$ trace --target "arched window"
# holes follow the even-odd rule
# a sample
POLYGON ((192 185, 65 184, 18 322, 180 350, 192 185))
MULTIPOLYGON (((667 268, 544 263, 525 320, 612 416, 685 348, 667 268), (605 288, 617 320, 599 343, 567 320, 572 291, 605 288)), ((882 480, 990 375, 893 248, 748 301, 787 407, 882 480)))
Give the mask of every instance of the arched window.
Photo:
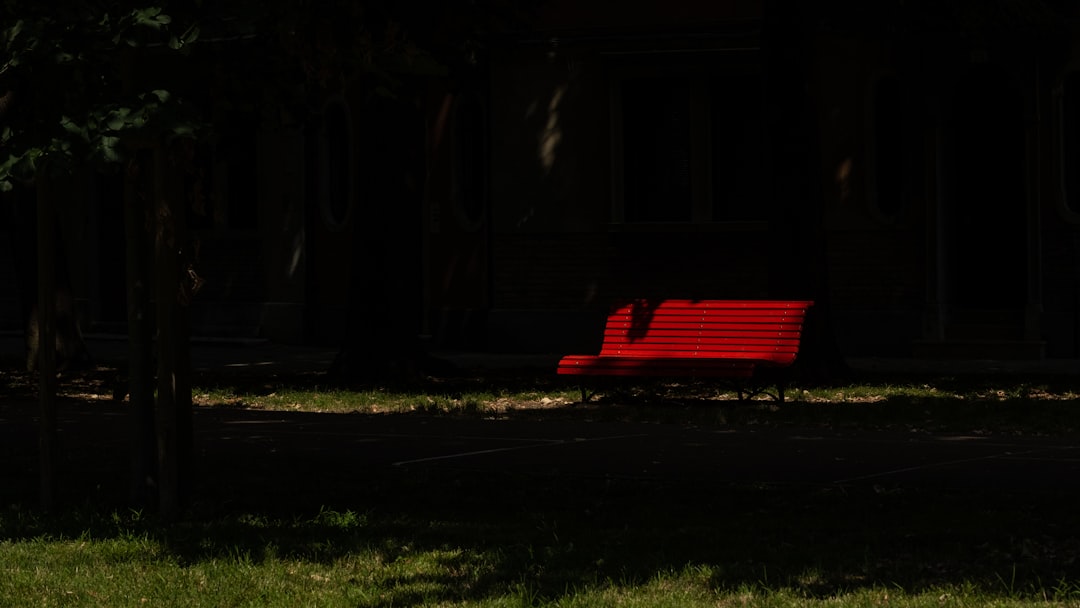
POLYGON ((333 100, 325 106, 320 140, 319 179, 319 200, 324 219, 330 228, 343 228, 350 218, 354 194, 354 183, 355 177, 353 147, 353 130, 347 104, 341 100, 333 100))
POLYGON ((897 218, 904 211, 908 188, 906 180, 919 175, 918 169, 909 162, 912 150, 904 91, 898 78, 890 75, 880 78, 874 87, 872 105, 873 121, 871 157, 872 161, 871 187, 870 198, 878 215, 891 220, 897 218))
POLYGON ((484 106, 480 99, 473 95, 462 96, 456 105, 454 116, 454 170, 453 174, 454 200, 460 219, 465 227, 471 229, 477 228, 484 218, 487 205, 488 164, 487 159, 488 151, 486 115, 484 106))

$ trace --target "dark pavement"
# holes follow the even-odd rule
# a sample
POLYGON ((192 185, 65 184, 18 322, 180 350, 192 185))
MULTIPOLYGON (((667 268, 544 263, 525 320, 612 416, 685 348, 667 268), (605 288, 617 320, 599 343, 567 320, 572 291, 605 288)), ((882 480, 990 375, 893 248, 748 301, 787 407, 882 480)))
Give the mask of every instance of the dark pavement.
MULTIPOLYGON (((671 483, 709 488, 756 485, 841 489, 868 488, 881 491, 900 489, 959 492, 989 490, 1054 499, 1080 495, 1080 442, 1071 438, 996 437, 808 429, 698 428, 675 424, 619 422, 586 422, 552 419, 485 419, 415 415, 320 414, 201 408, 195 414, 195 449, 201 478, 218 487, 211 494, 227 494, 237 474, 256 483, 313 494, 326 490, 327 496, 314 500, 332 502, 332 495, 357 491, 372 479, 421 474, 431 477, 500 476, 671 483)), ((59 441, 63 472, 122 494, 128 459, 128 422, 123 406, 109 402, 61 409, 59 441)), ((8 404, 0 408, 0 453, 9 470, 22 470, 21 481, 5 489, 33 497, 37 428, 32 403, 17 410, 8 404)))
MULTIPOLYGON (((247 461, 269 470, 294 461, 310 462, 313 470, 347 485, 353 475, 357 484, 372 472, 425 471, 436 475, 462 472, 676 481, 697 484, 778 484, 833 487, 995 489, 1051 495, 1080 494, 1080 441, 1071 438, 970 436, 887 432, 778 428, 702 428, 676 424, 588 422, 543 417, 492 419, 437 417, 417 415, 316 414, 225 409, 199 409, 195 415, 196 449, 203 463, 247 461)), ((100 459, 102 468, 125 469, 127 426, 123 405, 105 402, 61 410, 60 424, 61 447, 70 462, 100 459)), ((310 371, 325 369, 335 354, 329 349, 288 347, 255 341, 248 343, 200 343, 193 346, 193 366, 198 368, 310 371)), ((0 453, 14 469, 33 470, 36 456, 36 412, 31 404, 5 404, 0 409, 0 453)), ((517 366, 543 364, 544 358, 486 358, 472 353, 447 356, 465 366, 517 366)), ((96 340, 92 344, 100 358, 124 355, 122 340, 96 340)), ((1054 362, 1052 371, 1068 370, 1075 362, 1054 362)), ((26 490, 32 487, 33 475, 22 478, 26 490)))
POLYGON ((255 415, 216 413, 200 418, 199 433, 202 442, 230 441, 244 443, 257 452, 296 454, 308 449, 326 455, 330 450, 367 467, 381 467, 588 477, 669 480, 708 484, 747 483, 840 486, 987 488, 1045 493, 1080 493, 1080 441, 1056 438, 1002 438, 914 433, 904 434, 861 431, 841 432, 791 429, 725 430, 665 424, 523 420, 486 420, 405 416, 325 415, 296 417, 271 413, 255 415))

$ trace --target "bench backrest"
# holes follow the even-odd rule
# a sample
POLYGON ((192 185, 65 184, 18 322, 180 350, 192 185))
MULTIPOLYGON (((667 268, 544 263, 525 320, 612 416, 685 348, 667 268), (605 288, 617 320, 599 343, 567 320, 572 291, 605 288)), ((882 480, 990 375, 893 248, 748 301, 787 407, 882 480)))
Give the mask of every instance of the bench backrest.
POLYGON ((719 300, 637 300, 616 308, 608 317, 600 356, 642 357, 719 358, 742 358, 759 360, 781 365, 793 364, 798 352, 804 319, 812 301, 719 300))

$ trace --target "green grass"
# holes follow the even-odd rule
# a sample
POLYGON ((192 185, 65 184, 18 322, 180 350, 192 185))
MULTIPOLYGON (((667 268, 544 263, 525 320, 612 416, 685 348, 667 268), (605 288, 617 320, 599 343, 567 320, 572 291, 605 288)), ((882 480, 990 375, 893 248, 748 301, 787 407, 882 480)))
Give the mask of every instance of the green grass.
POLYGON ((457 480, 459 496, 443 481, 426 477, 392 487, 397 498, 367 511, 331 510, 285 516, 248 513, 192 519, 166 527, 136 512, 108 513, 87 506, 54 518, 12 507, 0 513, 0 605, 11 606, 586 606, 1061 606, 1080 605, 1080 586, 1074 577, 1076 540, 1049 538, 1035 533, 1040 527, 1002 514, 1000 503, 978 507, 955 496, 807 493, 780 488, 729 488, 705 499, 707 510, 691 504, 688 488, 664 488, 664 499, 630 501, 642 489, 633 483, 607 482, 597 491, 566 480, 546 489, 561 498, 552 501, 513 481, 499 485, 510 499, 496 499, 499 509, 481 508, 474 492, 490 498, 489 479, 457 480), (974 507, 965 520, 943 529, 943 520, 974 507), (443 506, 426 504, 419 492, 433 493, 443 506), (933 498, 933 512, 919 505, 933 498))
POLYGON ((535 390, 499 391, 474 391, 454 394, 434 392, 390 391, 383 389, 351 390, 328 388, 299 388, 283 386, 269 389, 261 394, 244 392, 234 387, 194 388, 193 399, 200 405, 240 407, 273 410, 336 413, 354 412, 370 414, 420 412, 436 414, 479 414, 496 412, 515 407, 527 407, 531 404, 568 404, 575 398, 567 391, 540 392, 535 390))
MULTIPOLYGON (((394 469, 365 473, 362 487, 322 508, 275 508, 252 495, 238 502, 192 504, 181 523, 163 524, 152 515, 93 501, 47 515, 23 503, 0 506, 0 606, 263 606, 380 607, 401 606, 528 607, 903 606, 1080 606, 1080 519, 1073 504, 1052 496, 889 487, 843 488, 673 482, 646 480, 394 469)), ((738 404, 726 389, 705 383, 636 383, 604 388, 588 405, 575 404, 577 389, 546 377, 516 376, 431 380, 414 386, 343 389, 319 385, 319 378, 243 378, 203 375, 193 393, 199 407, 405 415, 644 421, 730 428, 772 426, 885 429, 993 434, 1075 435, 1080 427, 1077 381, 1071 378, 974 377, 872 378, 798 389, 784 407, 763 399, 738 404)), ((95 408, 107 393, 99 377, 63 383, 64 404, 95 408)), ((6 401, 32 398, 32 383, 7 375, 6 401)))
POLYGON ((731 427, 760 426, 790 426, 992 434, 1080 435, 1080 378, 1058 377, 1043 378, 972 376, 963 377, 875 378, 789 390, 784 406, 765 395, 740 403, 731 388, 706 382, 604 382, 588 403, 581 405, 579 388, 556 378, 515 377, 471 378, 429 382, 407 387, 368 387, 348 390, 311 384, 272 382, 225 382, 219 377, 204 377, 192 395, 200 406, 312 412, 400 413, 485 417, 531 417, 579 419, 587 421, 626 420, 731 427))

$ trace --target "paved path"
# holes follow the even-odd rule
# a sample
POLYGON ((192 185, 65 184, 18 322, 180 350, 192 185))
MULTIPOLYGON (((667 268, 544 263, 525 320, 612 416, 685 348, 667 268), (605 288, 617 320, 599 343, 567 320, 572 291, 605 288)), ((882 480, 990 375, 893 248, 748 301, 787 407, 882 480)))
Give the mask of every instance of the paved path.
MULTIPOLYGON (((195 417, 197 461, 210 472, 228 470, 258 474, 276 471, 283 487, 336 484, 361 486, 373 474, 393 476, 424 471, 434 475, 487 474, 639 480, 715 485, 750 484, 849 487, 997 490, 1045 495, 1080 495, 1080 441, 1058 438, 1019 438, 784 429, 706 429, 667 424, 518 420, 488 420, 399 415, 319 414, 233 410, 198 410, 195 417)), ((122 407, 109 404, 61 411, 60 444, 67 468, 121 487, 124 480, 114 472, 126 470, 128 424, 122 407)), ((16 409, 0 408, 0 453, 10 470, 33 471, 36 460, 36 424, 32 407, 16 409)), ((23 491, 33 489, 32 474, 22 480, 23 491)))
MULTIPOLYGON (((203 462, 247 459, 248 464, 269 469, 299 458, 321 463, 312 470, 347 482, 371 471, 462 471, 685 481, 693 483, 748 483, 832 486, 991 488, 1048 494, 1080 494, 1080 442, 1074 439, 1027 438, 748 428, 735 430, 692 428, 679 425, 522 420, 492 420, 435 418, 415 415, 375 416, 220 410, 199 410, 196 415, 197 449, 203 462)), ((127 456, 127 424, 122 407, 107 403, 63 412, 60 425, 62 446, 71 462, 104 458, 105 464, 122 470, 127 456)), ((197 368, 315 371, 325 369, 335 354, 331 349, 295 348, 254 341, 248 344, 201 343, 193 346, 193 365, 197 368)), ((33 405, 24 408, 0 407, 0 455, 10 470, 35 468, 36 428, 33 405)), ((96 340, 96 351, 107 356, 123 356, 123 341, 96 340)), ((493 359, 458 353, 455 360, 466 365, 492 365, 493 359)), ((502 358, 501 365, 522 365, 534 360, 502 358)), ((1073 362, 1060 362, 1044 370, 1069 369, 1073 362)))
POLYGON ((268 413, 256 416, 219 414, 199 423, 202 442, 237 441, 265 454, 313 452, 328 458, 341 457, 364 466, 505 472, 541 475, 638 478, 713 483, 738 483, 952 487, 995 487, 1005 490, 1055 493, 1080 491, 1080 442, 1065 439, 992 437, 780 429, 758 430, 726 430, 690 428, 677 425, 519 420, 495 421, 395 416, 391 417, 347 415, 298 417, 268 413))

